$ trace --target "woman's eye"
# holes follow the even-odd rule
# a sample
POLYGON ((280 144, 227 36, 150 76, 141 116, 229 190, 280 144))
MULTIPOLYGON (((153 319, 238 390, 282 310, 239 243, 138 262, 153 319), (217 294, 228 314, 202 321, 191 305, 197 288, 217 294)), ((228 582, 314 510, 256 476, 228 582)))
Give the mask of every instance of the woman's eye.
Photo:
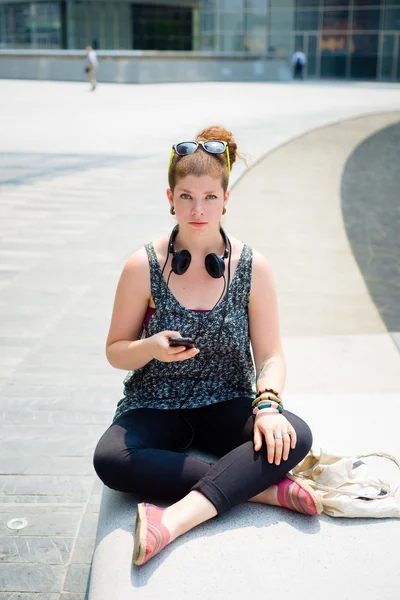
POLYGON ((215 199, 217 198, 216 195, 210 194, 212 195, 209 195, 205 198, 210 199, 215 199))
POLYGON ((190 199, 190 195, 188 194, 183 193, 180 197, 184 199, 190 199))

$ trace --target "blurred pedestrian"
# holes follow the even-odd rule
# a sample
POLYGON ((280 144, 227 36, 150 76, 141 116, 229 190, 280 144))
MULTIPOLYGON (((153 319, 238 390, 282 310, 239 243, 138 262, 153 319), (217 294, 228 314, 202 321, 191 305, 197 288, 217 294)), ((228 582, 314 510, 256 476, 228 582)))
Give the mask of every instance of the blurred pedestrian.
POLYGON ((294 73, 293 72, 294 79, 299 79, 304 80, 303 70, 304 72, 304 67, 307 63, 307 59, 305 53, 301 49, 297 49, 295 53, 293 54, 292 58, 292 62, 294 73))
POLYGON ((89 83, 91 84, 91 91, 95 91, 97 84, 96 77, 96 73, 98 66, 98 61, 96 53, 91 46, 86 46, 87 65, 85 71, 87 74, 89 83))

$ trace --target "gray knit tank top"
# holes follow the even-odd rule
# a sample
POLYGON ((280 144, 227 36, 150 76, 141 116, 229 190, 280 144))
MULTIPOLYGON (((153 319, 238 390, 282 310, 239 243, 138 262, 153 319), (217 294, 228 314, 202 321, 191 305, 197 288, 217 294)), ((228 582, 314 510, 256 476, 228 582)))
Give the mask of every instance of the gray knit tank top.
POLYGON ((149 322, 147 329, 143 328, 141 337, 146 338, 164 330, 178 330, 183 337, 193 337, 200 352, 195 357, 181 362, 164 363, 154 359, 141 368, 129 373, 124 382, 124 397, 118 404, 114 419, 135 408, 177 409, 183 404, 184 409, 196 408, 240 397, 254 398, 255 373, 250 349, 248 307, 250 294, 252 270, 252 250, 248 245, 244 245, 228 292, 214 310, 201 313, 192 311, 182 306, 169 289, 163 277, 153 244, 149 243, 145 245, 150 265, 151 291, 156 309, 149 322))

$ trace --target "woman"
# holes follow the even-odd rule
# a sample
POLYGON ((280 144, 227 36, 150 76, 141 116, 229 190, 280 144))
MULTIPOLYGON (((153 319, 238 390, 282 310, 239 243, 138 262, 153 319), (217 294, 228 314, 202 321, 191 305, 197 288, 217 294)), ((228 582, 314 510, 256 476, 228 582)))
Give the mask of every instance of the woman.
POLYGON ((211 127, 199 133, 195 142, 176 143, 170 156, 168 196, 171 214, 176 215, 178 225, 173 231, 134 253, 125 265, 119 281, 107 343, 107 358, 113 367, 133 371, 125 381, 125 397, 119 402, 113 423, 101 438, 95 451, 94 466, 101 480, 110 488, 173 504, 164 509, 145 502, 138 504, 133 561, 137 565, 143 565, 176 538, 194 527, 244 501, 282 506, 308 515, 320 514, 321 506, 311 488, 286 474, 305 457, 312 445, 312 434, 306 423, 283 407, 281 396, 285 380, 285 364, 281 346, 275 285, 269 264, 261 255, 239 240, 227 237, 219 224, 229 202, 228 184, 230 169, 237 157, 237 147, 231 133, 221 127, 211 127), (213 464, 182 452, 192 446, 219 457, 213 464), (171 342, 171 338, 192 337, 195 344, 186 341, 171 342), (255 378, 251 346, 257 371, 255 378))

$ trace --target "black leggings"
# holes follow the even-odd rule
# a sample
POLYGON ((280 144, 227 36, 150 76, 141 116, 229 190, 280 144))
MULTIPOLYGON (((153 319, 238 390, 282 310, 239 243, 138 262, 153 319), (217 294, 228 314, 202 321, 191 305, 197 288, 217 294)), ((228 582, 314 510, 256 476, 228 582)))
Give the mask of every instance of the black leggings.
POLYGON ((287 461, 282 460, 279 466, 267 462, 265 439, 261 451, 254 452, 253 435, 254 418, 251 412, 249 400, 241 398, 195 409, 178 410, 135 409, 117 419, 105 432, 98 443, 94 456, 94 468, 105 485, 115 490, 165 502, 176 502, 193 490, 197 490, 210 500, 220 514, 258 494, 275 483, 302 460, 310 450, 312 443, 312 434, 307 424, 293 413, 285 410, 284 414, 297 432, 297 446, 291 450, 287 461), (214 464, 180 451, 192 441, 193 448, 221 457, 214 464))

